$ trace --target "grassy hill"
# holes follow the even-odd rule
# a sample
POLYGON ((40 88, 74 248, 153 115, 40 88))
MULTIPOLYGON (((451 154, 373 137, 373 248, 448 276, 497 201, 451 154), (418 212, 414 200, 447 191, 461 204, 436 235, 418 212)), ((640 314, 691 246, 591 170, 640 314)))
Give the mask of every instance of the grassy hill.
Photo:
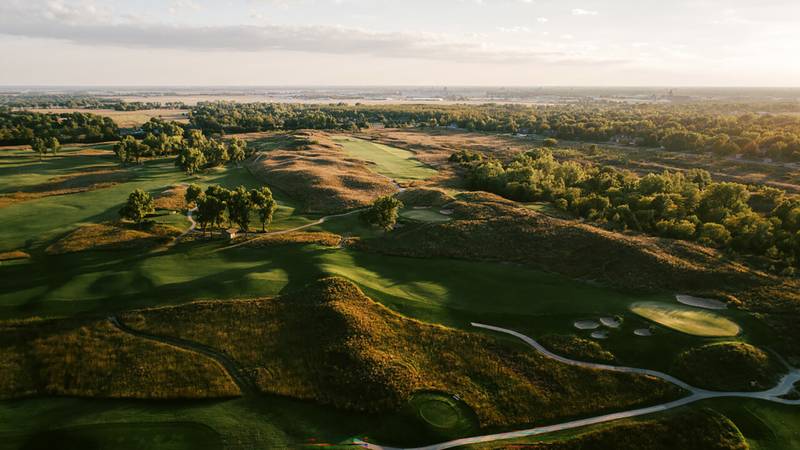
POLYGON ((233 358, 255 379, 260 391, 329 404, 344 409, 372 412, 398 411, 417 391, 440 391, 456 394, 474 410, 482 427, 551 421, 559 418, 580 416, 662 401, 680 395, 674 386, 645 377, 576 368, 552 361, 517 343, 420 322, 403 317, 368 298, 351 282, 328 277, 299 292, 266 300, 207 302, 132 312, 122 317, 129 326, 154 334, 178 337, 219 349, 233 358))
POLYGON ((675 359, 673 373, 685 381, 696 386, 714 390, 727 391, 755 391, 767 389, 774 386, 783 371, 783 367, 772 357, 764 351, 752 345, 740 342, 720 342, 693 348, 682 353, 675 359))
POLYGON ((326 134, 319 132, 297 132, 287 146, 271 150, 248 163, 248 169, 259 179, 278 188, 303 204, 305 211, 319 213, 337 212, 367 205, 376 198, 395 192, 397 189, 390 179, 372 172, 364 161, 349 156, 333 141, 326 134))
POLYGON ((183 398, 229 397, 239 395, 239 390, 225 370, 216 362, 201 355, 171 346, 134 337, 119 330, 106 320, 80 323, 70 320, 29 321, 0 323, 0 391, 0 399, 38 395, 63 395, 87 397, 176 399, 183 398))

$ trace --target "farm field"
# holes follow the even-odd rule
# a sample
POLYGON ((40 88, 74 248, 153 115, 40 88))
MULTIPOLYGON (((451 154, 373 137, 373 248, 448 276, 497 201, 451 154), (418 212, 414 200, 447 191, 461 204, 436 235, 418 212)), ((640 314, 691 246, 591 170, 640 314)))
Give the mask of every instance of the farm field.
POLYGON ((154 109, 131 111, 119 111, 108 109, 80 109, 58 108, 50 109, 33 109, 32 111, 43 113, 70 113, 74 112, 94 114, 111 118, 121 128, 135 128, 147 122, 152 118, 158 118, 169 121, 188 122, 187 114, 187 110, 175 109, 154 109))

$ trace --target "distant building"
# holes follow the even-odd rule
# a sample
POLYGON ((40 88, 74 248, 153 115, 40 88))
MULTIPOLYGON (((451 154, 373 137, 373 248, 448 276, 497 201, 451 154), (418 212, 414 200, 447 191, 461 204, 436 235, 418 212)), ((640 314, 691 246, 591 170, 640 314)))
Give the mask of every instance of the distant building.
POLYGON ((235 229, 231 228, 232 229, 227 229, 223 231, 223 235, 226 239, 231 240, 236 238, 239 230, 235 229))

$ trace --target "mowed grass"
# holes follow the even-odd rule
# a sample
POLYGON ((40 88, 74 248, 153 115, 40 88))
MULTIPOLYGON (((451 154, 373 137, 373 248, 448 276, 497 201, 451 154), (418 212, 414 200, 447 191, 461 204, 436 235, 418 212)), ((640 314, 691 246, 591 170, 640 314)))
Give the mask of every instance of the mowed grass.
POLYGON ((434 208, 417 209, 411 208, 413 209, 405 209, 400 213, 400 217, 404 219, 408 219, 421 222, 446 222, 451 220, 451 217, 445 214, 440 213, 438 209, 434 208))
POLYGON ((119 111, 111 109, 80 109, 54 108, 52 109, 33 109, 32 111, 44 113, 69 113, 73 112, 88 113, 111 118, 120 128, 130 128, 137 127, 147 122, 152 118, 160 118, 166 121, 176 121, 182 123, 188 123, 188 111, 179 109, 153 109, 133 111, 119 111))
POLYGON ((342 146, 343 150, 351 156, 371 163, 370 168, 376 172, 400 182, 407 182, 426 179, 436 175, 437 171, 417 160, 413 152, 368 141, 350 137, 334 137, 334 141, 342 146))
POLYGON ((631 311, 647 319, 672 329, 695 336, 710 337, 725 337, 736 336, 741 332, 741 328, 733 321, 718 314, 693 308, 673 304, 653 302, 642 302, 631 305, 631 311))
MULTIPOLYGON (((118 210, 133 190, 139 188, 155 194, 171 185, 179 183, 218 184, 231 188, 242 185, 248 188, 254 188, 263 185, 244 168, 230 166, 210 170, 196 176, 187 176, 173 166, 172 158, 147 161, 140 165, 127 167, 135 175, 131 180, 105 188, 74 194, 54 196, 16 203, 0 209, 0 251, 27 249, 43 245, 85 223, 96 223, 118 219, 118 210)), ((1 169, 16 172, 16 180, 10 183, 2 176, 0 188, 6 191, 13 190, 17 186, 41 184, 54 176, 83 171, 87 167, 118 167, 113 154, 89 156, 81 155, 47 158, 40 163, 36 157, 34 161, 22 151, 12 151, 17 156, 5 157, 1 169)), ((309 223, 311 219, 298 215, 292 200, 277 190, 274 194, 280 206, 275 213, 273 229, 289 228, 309 223)), ((168 223, 180 222, 184 223, 183 219, 167 218, 168 223)))
POLYGON ((107 423, 44 431, 38 432, 26 437, 21 446, 24 450, 51 450, 54 442, 58 442, 58 447, 63 450, 109 449, 120 450, 133 450, 146 449, 173 450, 192 449, 207 450, 223 448, 220 436, 210 428, 192 423, 107 423))

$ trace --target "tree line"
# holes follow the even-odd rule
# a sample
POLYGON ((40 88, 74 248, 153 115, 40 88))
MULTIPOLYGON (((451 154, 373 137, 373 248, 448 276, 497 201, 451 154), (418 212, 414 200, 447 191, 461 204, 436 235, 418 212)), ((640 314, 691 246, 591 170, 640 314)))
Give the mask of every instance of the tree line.
POLYGON ((220 102, 200 104, 191 111, 190 120, 192 126, 213 133, 230 133, 308 128, 349 130, 364 128, 376 123, 389 127, 450 127, 474 131, 537 134, 547 137, 602 143, 612 142, 645 147, 662 147, 667 150, 685 152, 709 152, 723 156, 740 155, 749 158, 769 158, 780 161, 800 161, 800 117, 776 114, 759 114, 748 110, 747 105, 740 105, 738 111, 727 105, 714 106, 701 104, 671 105, 586 104, 549 106, 507 105, 362 105, 331 104, 327 105, 243 104, 220 102))
POLYGON ((793 274, 800 265, 800 198, 788 195, 785 191, 768 187, 750 187, 739 183, 715 182, 707 171, 696 169, 685 172, 652 173, 642 176, 626 170, 571 161, 558 162, 547 148, 538 148, 518 155, 506 163, 467 151, 455 152, 450 159, 466 168, 468 185, 471 189, 488 191, 516 201, 548 201, 557 208, 615 230, 633 230, 655 235, 698 242, 704 245, 736 252, 768 258, 775 270, 793 274))
POLYGON ((92 114, 75 112, 52 114, 29 112, 15 112, 0 110, 0 145, 30 145, 34 139, 47 139, 54 138, 63 143, 88 143, 119 139, 119 129, 112 119, 92 114))

